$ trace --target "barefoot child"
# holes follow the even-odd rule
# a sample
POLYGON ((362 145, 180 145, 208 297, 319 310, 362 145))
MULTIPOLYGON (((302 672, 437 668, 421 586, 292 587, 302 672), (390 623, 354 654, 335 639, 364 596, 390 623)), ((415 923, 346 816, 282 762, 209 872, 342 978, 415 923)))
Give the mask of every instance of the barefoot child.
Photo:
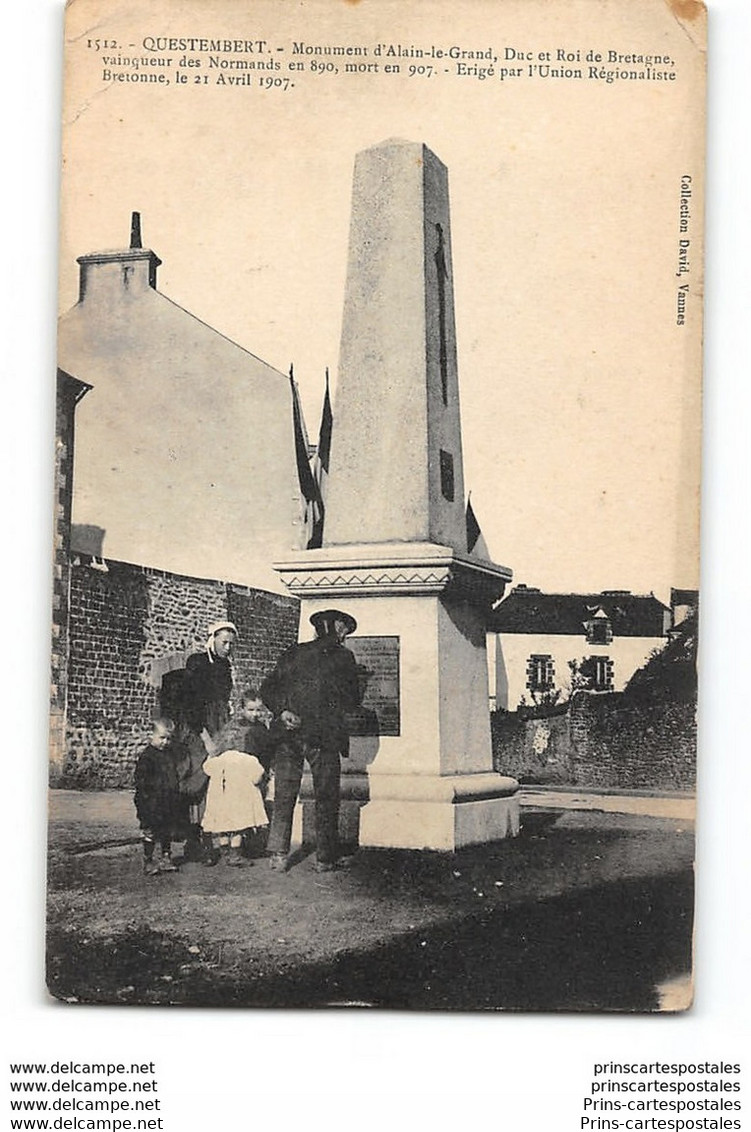
POLYGON ((148 875, 177 871, 171 859, 171 843, 180 815, 181 806, 176 759, 170 747, 175 729, 173 721, 163 717, 155 720, 150 742, 138 758, 135 770, 135 806, 142 832, 142 839, 144 872, 148 875), (154 861, 154 850, 158 842, 160 850, 159 861, 154 861))

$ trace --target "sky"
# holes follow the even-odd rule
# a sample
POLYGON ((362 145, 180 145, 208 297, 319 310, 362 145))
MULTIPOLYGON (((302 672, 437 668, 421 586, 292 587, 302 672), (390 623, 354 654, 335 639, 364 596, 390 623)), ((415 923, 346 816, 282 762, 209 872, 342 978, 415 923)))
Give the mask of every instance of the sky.
MULTIPOLYGON (((514 570, 515 581, 561 591, 625 588, 668 598, 670 586, 697 586, 701 310, 702 78, 695 29, 663 6, 638 2, 628 7, 601 2, 595 35, 588 0, 550 8, 509 1, 490 22, 486 3, 468 6, 453 32, 461 49, 492 49, 501 66, 507 50, 541 51, 663 52, 675 60, 676 81, 657 83, 479 78, 454 72, 422 76, 293 74, 293 90, 102 83, 102 61, 91 47, 87 0, 78 0, 69 31, 60 254, 60 310, 77 300, 76 255, 127 245, 131 210, 141 211, 144 242, 163 259, 158 286, 166 295, 285 373, 294 362, 310 433, 316 435, 326 367, 332 372, 334 415, 353 161, 357 151, 393 135, 425 142, 449 168, 458 355, 466 486, 493 558, 514 570), (684 173, 692 177, 691 267, 687 325, 676 326, 679 197, 684 173)), ((267 36, 286 49, 277 55, 286 67, 294 41, 369 45, 380 42, 452 45, 426 18, 437 8, 354 5, 337 10, 335 37, 327 25, 327 4, 316 2, 276 10, 272 36, 261 15, 250 32, 240 9, 187 4, 171 17, 135 3, 95 31, 121 42, 120 54, 148 54, 141 46, 147 35, 267 36)), ((373 434, 399 423, 382 420, 373 434)))

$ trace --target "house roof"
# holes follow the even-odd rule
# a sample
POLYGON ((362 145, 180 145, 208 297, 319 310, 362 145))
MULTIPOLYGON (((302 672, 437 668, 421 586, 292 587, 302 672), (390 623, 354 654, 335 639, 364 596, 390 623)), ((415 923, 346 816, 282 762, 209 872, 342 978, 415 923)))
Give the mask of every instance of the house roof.
POLYGON ((584 594, 565 594, 543 593, 539 590, 519 585, 495 608, 490 619, 490 631, 505 633, 585 636, 584 623, 595 618, 605 616, 610 620, 614 636, 665 637, 667 607, 652 594, 640 595, 615 590, 584 594))
POLYGON ((674 608, 679 605, 687 605, 696 608, 698 605, 699 594, 697 589, 685 589, 671 588, 671 606, 674 608))
POLYGON ((57 385, 58 393, 64 397, 68 397, 76 405, 81 398, 94 387, 90 384, 83 381, 59 367, 57 369, 57 385))

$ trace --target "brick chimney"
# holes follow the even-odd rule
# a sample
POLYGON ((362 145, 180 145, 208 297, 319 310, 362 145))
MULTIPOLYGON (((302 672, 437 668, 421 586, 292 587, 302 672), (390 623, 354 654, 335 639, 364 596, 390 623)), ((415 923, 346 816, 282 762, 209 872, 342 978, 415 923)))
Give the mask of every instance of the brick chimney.
POLYGON ((153 251, 142 247, 141 236, 140 213, 133 212, 131 218, 131 229, 130 246, 126 250, 91 253, 77 258, 80 267, 79 304, 93 299, 120 298, 126 296, 139 297, 147 288, 156 289, 157 269, 162 262, 153 251))

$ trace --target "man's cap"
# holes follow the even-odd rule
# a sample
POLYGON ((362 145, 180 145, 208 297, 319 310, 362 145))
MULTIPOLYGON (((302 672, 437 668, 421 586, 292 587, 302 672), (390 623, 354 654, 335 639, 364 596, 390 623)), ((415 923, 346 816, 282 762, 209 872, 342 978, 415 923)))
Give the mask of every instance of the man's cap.
POLYGON ((334 609, 326 609, 312 614, 309 620, 317 632, 326 631, 332 626, 335 621, 342 621, 347 627, 347 632, 350 634, 355 632, 357 628, 357 622, 351 615, 342 611, 334 609))

